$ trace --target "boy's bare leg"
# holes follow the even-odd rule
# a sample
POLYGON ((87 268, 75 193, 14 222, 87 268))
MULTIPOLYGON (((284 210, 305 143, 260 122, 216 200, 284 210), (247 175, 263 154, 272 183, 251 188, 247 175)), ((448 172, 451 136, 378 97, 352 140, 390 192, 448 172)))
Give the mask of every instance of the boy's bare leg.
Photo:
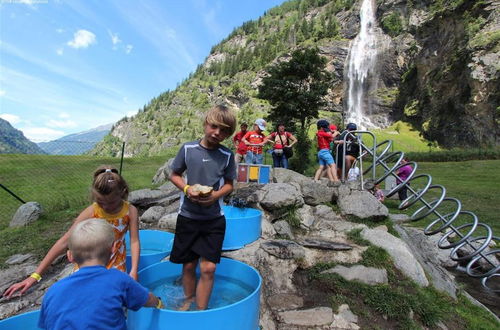
POLYGON ((185 264, 183 264, 182 281, 185 298, 183 303, 179 310, 183 311, 188 310, 191 304, 194 300, 195 291, 196 287, 196 274, 195 272, 198 261, 197 259, 193 261, 185 264))
POLYGON ((320 165, 315 174, 314 179, 315 181, 319 180, 323 171, 324 167, 324 165, 320 165))
POLYGON ((339 181, 337 174, 337 169, 335 163, 334 163, 330 165, 329 166, 328 170, 330 171, 332 177, 335 182, 339 181))
POLYGON ((214 282, 214 275, 216 267, 216 264, 203 258, 202 257, 200 264, 200 273, 201 273, 197 288, 196 289, 196 301, 198 310, 205 310, 208 306, 208 304, 212 290, 214 282))
POLYGON ((329 181, 333 181, 333 178, 331 170, 331 165, 327 165, 326 168, 327 178, 328 176, 329 181))

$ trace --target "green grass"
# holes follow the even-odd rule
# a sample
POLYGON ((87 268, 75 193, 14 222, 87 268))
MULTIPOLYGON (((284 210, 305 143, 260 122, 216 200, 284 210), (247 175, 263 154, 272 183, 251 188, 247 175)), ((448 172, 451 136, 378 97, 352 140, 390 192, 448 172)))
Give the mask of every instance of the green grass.
POLYGON ((456 301, 432 287, 420 287, 396 270, 388 254, 382 249, 371 246, 363 254, 363 259, 360 263, 367 266, 387 269, 389 280, 387 284, 369 285, 356 281, 348 281, 336 274, 321 274, 321 271, 334 267, 336 263, 320 263, 307 270, 310 286, 329 296, 329 301, 333 310, 337 310, 341 304, 348 304, 353 313, 358 315, 361 328, 371 329, 375 327, 397 329, 421 329, 422 326, 434 329, 440 321, 450 329, 498 329, 499 324, 491 315, 484 310, 474 305, 461 294, 456 301), (409 316, 413 311, 414 317, 409 316))
MULTIPOLYGON (((433 179, 433 184, 441 184, 447 189, 446 196, 458 198, 462 203, 462 210, 472 211, 479 217, 479 221, 490 225, 496 235, 500 235, 500 223, 498 220, 498 205, 500 205, 500 170, 500 160, 482 160, 480 161, 450 162, 448 163, 422 163, 418 162, 417 174, 422 173, 426 173, 431 175, 433 179)), ((385 205, 388 206, 393 213, 403 213, 397 209, 399 201, 386 199, 385 205)), ((423 227, 432 221, 435 217, 431 215, 414 223, 415 225, 423 227)), ((417 201, 416 205, 403 212, 410 215, 423 204, 417 201)), ((459 218, 456 223, 461 224, 469 221, 470 218, 464 219, 459 218)), ((442 215, 453 210, 445 206, 442 210, 442 215)), ((435 193, 429 193, 431 197, 425 199, 431 201, 435 193)), ((418 188, 420 185, 415 184, 414 187, 418 188)))
MULTIPOLYGON (((20 228, 9 228, 9 223, 13 215, 21 203, 1 188, 0 191, 0 240, 2 244, 0 248, 0 266, 4 264, 5 259, 16 253, 33 253, 39 256, 44 255, 48 249, 70 225, 72 221, 84 207, 90 203, 90 189, 93 171, 100 165, 107 164, 120 168, 119 158, 101 158, 89 156, 62 156, 5 154, 0 156, 0 182, 24 200, 40 202, 44 210, 44 214, 39 221, 29 226, 20 228)), ((164 156, 143 158, 132 158, 124 159, 122 173, 129 185, 131 190, 135 190, 152 186, 151 181, 158 168, 168 159, 164 156)))

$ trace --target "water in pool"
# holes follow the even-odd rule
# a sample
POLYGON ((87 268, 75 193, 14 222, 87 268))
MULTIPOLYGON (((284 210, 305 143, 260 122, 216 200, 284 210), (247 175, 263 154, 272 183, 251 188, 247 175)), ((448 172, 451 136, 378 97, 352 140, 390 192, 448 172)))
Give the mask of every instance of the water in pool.
MULTIPOLYGON (((232 304, 241 300, 247 297, 252 293, 254 289, 241 281, 226 276, 216 275, 212 292, 208 307, 210 309, 217 308, 232 304)), ((166 309, 177 310, 182 304, 184 299, 184 295, 180 276, 166 278, 148 285, 148 288, 156 295, 161 297, 166 309)), ((196 306, 194 302, 191 306, 190 310, 196 310, 196 306)))

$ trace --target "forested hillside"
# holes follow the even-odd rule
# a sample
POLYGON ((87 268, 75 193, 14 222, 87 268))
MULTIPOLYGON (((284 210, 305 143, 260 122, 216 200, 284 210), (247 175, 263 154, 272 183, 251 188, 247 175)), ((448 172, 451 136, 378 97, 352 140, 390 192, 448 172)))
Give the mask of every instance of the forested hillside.
MULTIPOLYGON (((370 115, 409 122, 426 137, 446 147, 459 146, 496 145, 499 141, 499 69, 500 58, 499 5, 492 0, 473 1, 463 0, 414 0, 410 1, 378 0, 376 16, 380 27, 378 75, 372 78, 378 88, 372 93, 373 105, 370 115)), ((94 149, 93 153, 116 154, 121 148, 122 141, 127 142, 126 154, 155 154, 165 149, 200 136, 202 130, 201 123, 205 111, 214 104, 223 103, 235 108, 240 120, 249 121, 266 114, 271 108, 267 102, 256 97, 258 88, 267 66, 287 59, 294 48, 317 47, 320 54, 328 59, 327 69, 334 75, 324 111, 343 112, 345 107, 345 73, 350 44, 359 32, 359 0, 292 0, 270 10, 257 20, 244 23, 219 44, 214 46, 205 61, 174 90, 163 93, 152 100, 133 118, 125 118, 115 124, 110 134, 94 149)))
POLYGON ((0 118, 0 154, 10 153, 13 154, 44 154, 44 151, 39 148, 36 143, 29 140, 25 137, 21 131, 14 128, 5 120, 0 118))

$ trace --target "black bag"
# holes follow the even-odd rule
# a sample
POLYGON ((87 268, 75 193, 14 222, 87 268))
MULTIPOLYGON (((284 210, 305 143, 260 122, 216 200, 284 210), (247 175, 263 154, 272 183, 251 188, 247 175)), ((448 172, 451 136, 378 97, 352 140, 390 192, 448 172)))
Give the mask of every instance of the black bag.
MULTIPOLYGON (((286 158, 289 159, 293 156, 293 151, 292 147, 286 146, 283 145, 283 142, 281 138, 281 136, 278 131, 277 134, 280 140, 283 147, 283 152, 286 158)), ((285 135, 287 138, 287 145, 288 143, 288 136, 286 136, 286 132, 285 131, 285 135)))
POLYGON ((293 155, 293 151, 292 147, 288 147, 288 146, 283 148, 284 155, 285 155, 287 159, 290 159, 293 155))

